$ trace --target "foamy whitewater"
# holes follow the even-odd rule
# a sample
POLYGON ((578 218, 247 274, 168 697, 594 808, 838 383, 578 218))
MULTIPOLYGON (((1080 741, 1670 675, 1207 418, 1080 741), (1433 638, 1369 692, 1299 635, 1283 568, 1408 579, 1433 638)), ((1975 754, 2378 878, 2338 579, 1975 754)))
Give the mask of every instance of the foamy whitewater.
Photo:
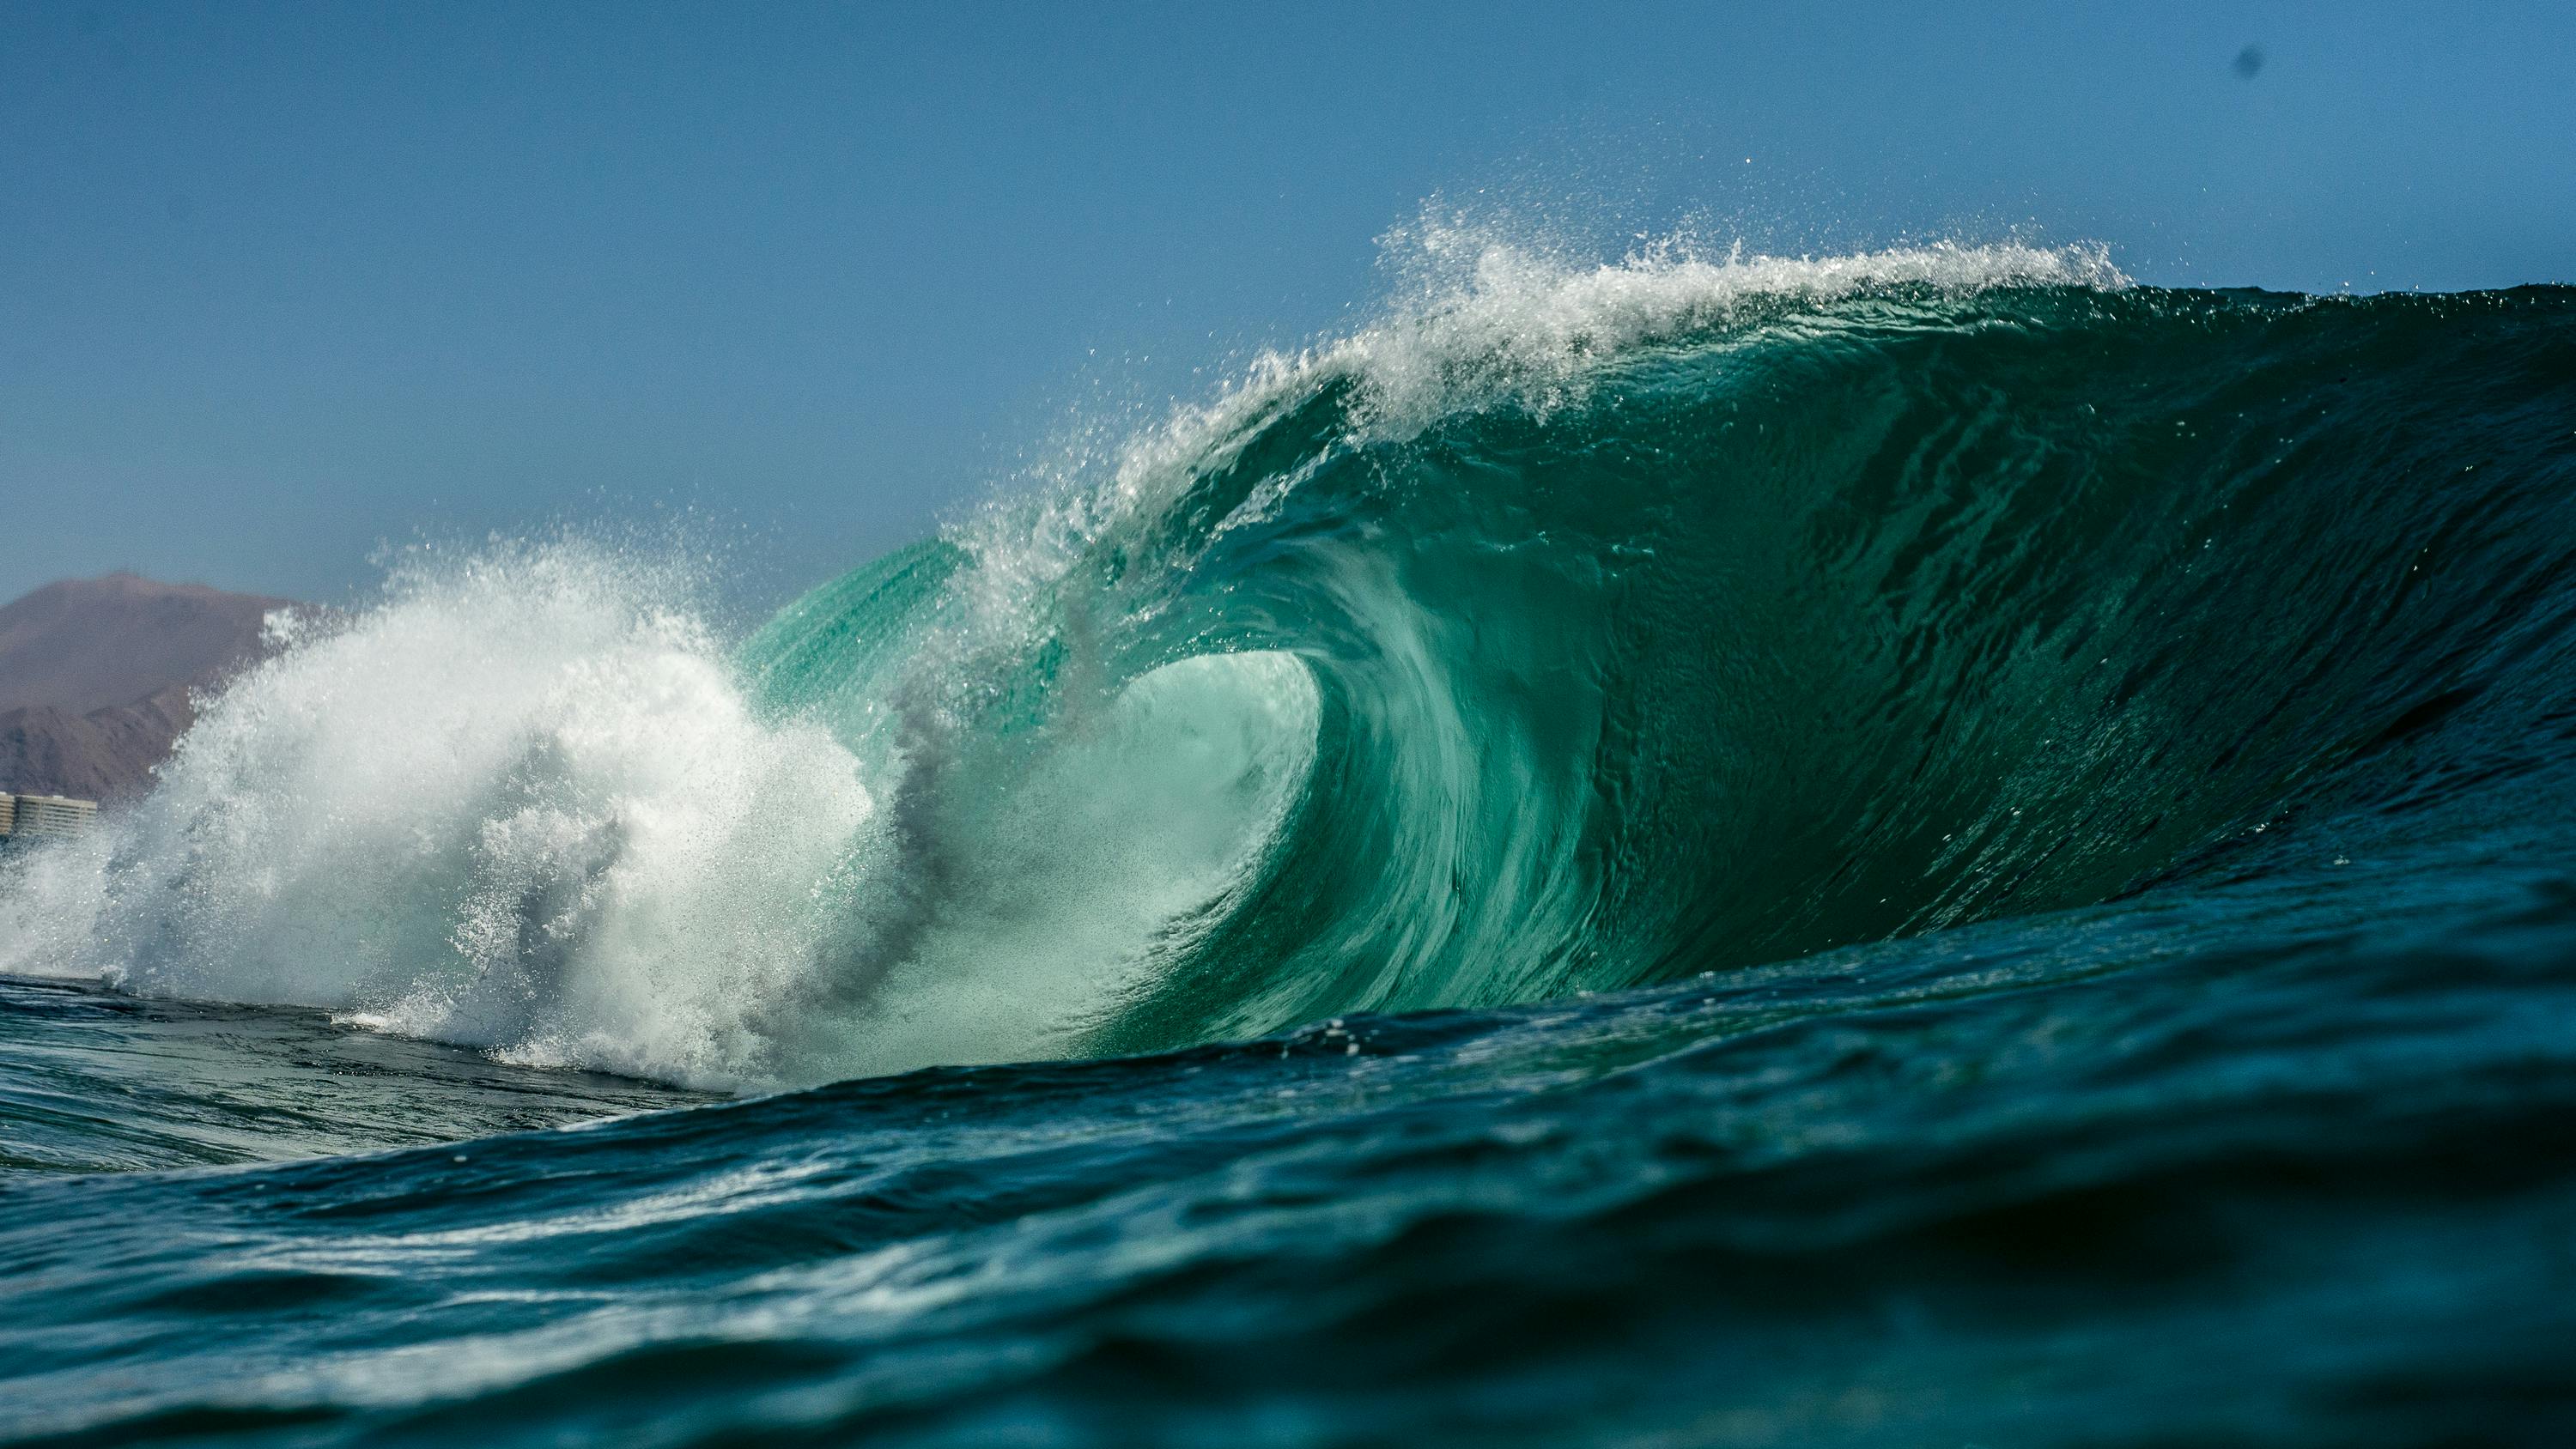
POLYGON ((405 563, 374 607, 287 647, 213 697, 148 798, 68 859, 42 861, 47 880, 11 944, 10 970, 92 972, 123 989, 221 1000, 330 1006, 369 1026, 493 1047, 516 1059, 584 1062, 683 1077, 740 1073, 773 1056, 778 1011, 828 943, 830 916, 815 903, 857 869, 875 807, 855 760, 817 726, 757 720, 704 626, 669 605, 671 573, 572 544, 405 563))
POLYGON ((741 638, 720 630, 685 551, 567 538, 402 554, 373 602, 281 634, 274 654, 212 694, 154 790, 85 839, 0 856, 0 1444, 1206 1446, 2560 1444, 2576 1426, 2576 291, 2329 297, 2135 286, 2098 249, 1947 245, 1792 260, 1668 239, 1607 262, 1431 217, 1393 238, 1394 299, 1349 333, 1254 359, 1208 397, 1068 428, 1045 462, 933 536, 820 585, 741 638))

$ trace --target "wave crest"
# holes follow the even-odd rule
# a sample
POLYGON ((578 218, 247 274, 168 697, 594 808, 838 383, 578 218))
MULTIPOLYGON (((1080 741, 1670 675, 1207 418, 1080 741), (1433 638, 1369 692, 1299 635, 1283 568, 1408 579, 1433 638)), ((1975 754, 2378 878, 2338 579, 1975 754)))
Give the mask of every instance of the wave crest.
POLYGON ((1350 1011, 1496 1005, 1624 986, 2330 857, 2376 831, 2452 828, 2486 815, 2424 808, 2416 754, 2438 735, 2441 780, 2499 782, 2559 688, 2576 465, 2555 422, 2576 382, 2576 322, 2562 293, 2352 302, 2131 288, 2097 248, 1930 247, 1800 261, 1663 245, 1597 264, 1429 225, 1402 242, 1417 264, 1384 318, 1338 341, 1260 359, 1215 400, 1103 440, 941 534, 814 591, 729 652, 698 619, 688 578, 615 550, 556 544, 418 562, 376 607, 288 649, 213 700, 151 798, 95 841, 18 860, 1 906, 29 922, 8 969, 94 969, 141 990, 333 1006, 370 1025, 475 1043, 509 1056, 730 1085, 795 1083, 930 1064, 1140 1050, 1264 1032, 1350 1011))

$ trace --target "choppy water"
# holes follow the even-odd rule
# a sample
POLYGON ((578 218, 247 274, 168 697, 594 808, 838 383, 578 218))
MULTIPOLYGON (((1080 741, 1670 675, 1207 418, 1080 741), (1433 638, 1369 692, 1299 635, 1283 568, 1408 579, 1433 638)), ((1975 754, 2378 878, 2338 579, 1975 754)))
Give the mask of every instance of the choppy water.
POLYGON ((1378 321, 1145 426, 1074 437, 1043 475, 934 538, 819 589, 737 644, 704 626, 684 566, 565 542, 428 558, 213 701, 151 799, 96 836, 0 868, 0 1437, 25 1441, 1232 1444, 2557 1443, 2576 1433, 2576 691, 2576 291, 2338 298, 2135 288, 2093 253, 1947 247, 1803 263, 1659 250, 1594 267, 1435 232, 1416 281, 1378 321))

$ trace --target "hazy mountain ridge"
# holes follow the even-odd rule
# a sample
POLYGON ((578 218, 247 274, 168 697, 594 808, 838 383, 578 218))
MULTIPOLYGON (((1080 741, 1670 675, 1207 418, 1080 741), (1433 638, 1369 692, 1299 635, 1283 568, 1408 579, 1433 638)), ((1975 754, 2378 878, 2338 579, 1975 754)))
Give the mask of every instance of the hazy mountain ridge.
POLYGON ((264 621, 275 610, 300 607, 287 599, 224 592, 199 584, 167 584, 119 572, 102 578, 54 582, 0 608, 0 790, 111 800, 139 793, 193 717, 188 694, 260 655, 264 621))

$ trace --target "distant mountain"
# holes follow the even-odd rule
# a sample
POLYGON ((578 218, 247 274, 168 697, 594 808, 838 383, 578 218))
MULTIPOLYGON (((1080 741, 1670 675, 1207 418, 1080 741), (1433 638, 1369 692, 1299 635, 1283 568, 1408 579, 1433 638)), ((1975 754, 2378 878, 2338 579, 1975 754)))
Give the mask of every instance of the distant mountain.
POLYGON ((171 685, 204 682, 254 655, 265 616, 292 603, 284 599, 228 593, 197 584, 163 584, 126 572, 95 579, 61 581, 44 586, 0 609, 0 711, 41 705, 79 716, 107 706, 134 703, 171 685))
POLYGON ((259 656, 263 621, 273 611, 297 606, 285 599, 227 593, 200 585, 171 585, 120 572, 102 578, 51 583, 0 609, 0 790, 112 800, 139 793, 192 717, 187 695, 259 656))

